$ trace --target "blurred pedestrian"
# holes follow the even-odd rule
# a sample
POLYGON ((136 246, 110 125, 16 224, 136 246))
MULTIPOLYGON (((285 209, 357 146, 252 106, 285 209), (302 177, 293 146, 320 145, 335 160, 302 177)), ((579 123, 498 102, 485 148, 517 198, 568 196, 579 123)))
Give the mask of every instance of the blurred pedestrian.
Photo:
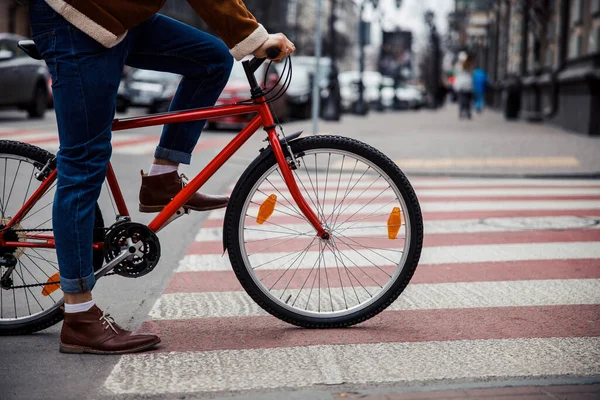
POLYGON ((473 90, 475 101, 475 109, 477 113, 481 113, 485 106, 485 95, 487 87, 488 79, 486 72, 479 68, 476 68, 473 73, 473 90))
POLYGON ((461 119, 465 117, 471 120, 471 106, 473 99, 473 62, 472 58, 463 52, 459 56, 459 61, 455 70, 455 76, 454 89, 458 96, 459 110, 459 118, 461 119))

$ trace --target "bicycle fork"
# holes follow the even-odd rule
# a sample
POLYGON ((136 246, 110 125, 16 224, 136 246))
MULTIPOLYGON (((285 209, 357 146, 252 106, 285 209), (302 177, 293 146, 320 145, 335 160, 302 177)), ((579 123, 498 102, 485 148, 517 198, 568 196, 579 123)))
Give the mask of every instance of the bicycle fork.
MULTIPOLYGON (((301 211, 315 229, 319 237, 324 240, 328 240, 330 236, 328 232, 324 228, 320 220, 305 199, 300 190, 292 172, 292 167, 286 158, 280 143, 274 124, 265 128, 268 135, 268 139, 278 164, 282 172, 283 177, 292 197, 301 211)), ((269 111, 262 116, 265 123, 274 122, 269 111)), ((294 154, 290 154, 294 163, 294 154)))

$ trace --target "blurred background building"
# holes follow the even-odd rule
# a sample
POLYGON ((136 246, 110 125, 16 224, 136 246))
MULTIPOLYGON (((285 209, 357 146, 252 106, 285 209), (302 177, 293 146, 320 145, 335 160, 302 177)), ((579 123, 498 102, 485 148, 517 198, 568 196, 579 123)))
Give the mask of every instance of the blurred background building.
POLYGON ((567 129, 590 135, 600 135, 600 32, 600 0, 499 0, 495 1, 477 0, 455 0, 455 10, 450 16, 449 47, 453 53, 465 49, 477 56, 477 65, 488 73, 491 85, 488 98, 492 106, 503 110, 508 118, 520 117, 533 121, 549 121, 567 129))

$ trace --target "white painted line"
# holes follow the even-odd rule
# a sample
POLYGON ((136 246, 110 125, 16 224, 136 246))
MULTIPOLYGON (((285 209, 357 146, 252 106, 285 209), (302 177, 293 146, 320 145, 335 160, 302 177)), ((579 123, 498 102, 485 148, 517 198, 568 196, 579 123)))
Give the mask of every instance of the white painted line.
MULTIPOLYGON (((600 179, 542 179, 488 178, 437 178, 409 177, 410 183, 416 187, 446 187, 450 188, 455 187, 470 187, 507 186, 541 187, 548 186, 552 187, 559 186, 569 187, 572 186, 583 186, 600 187, 600 179)), ((379 175, 366 176, 358 182, 357 187, 365 188, 369 186, 379 175)), ((285 182, 278 177, 268 178, 277 188, 285 188, 285 182)), ((350 181, 350 174, 342 175, 341 185, 346 184, 345 189, 350 181)), ((352 179, 350 187, 354 186, 360 176, 355 175, 352 179)), ((319 185, 323 184, 327 181, 324 176, 319 178, 319 185)), ((382 185, 384 181, 380 178, 376 185, 382 185)), ((331 185, 332 179, 331 177, 327 179, 328 186, 331 185)), ((336 188, 339 176, 335 175, 336 188)), ((304 185, 310 185, 308 179, 304 185)), ((316 184, 314 179, 313 175, 313 184, 316 184)), ((270 187, 268 183, 263 184, 270 187)))
MULTIPOLYGON (((419 310, 497 307, 515 307, 582 304, 600 304, 600 279, 574 279, 572 280, 541 280, 424 284, 410 284, 404 292, 387 310, 419 310)), ((178 293, 163 294, 155 303, 149 314, 149 318, 159 320, 237 317, 267 315, 244 291, 230 292, 178 293)), ((310 287, 284 291, 285 298, 290 296, 290 305, 298 298, 296 305, 306 305, 309 310, 316 310, 318 302, 321 301, 321 309, 331 310, 330 299, 336 310, 345 309, 345 303, 350 307, 355 306, 359 298, 361 303, 371 296, 379 292, 374 287, 356 288, 356 299, 352 286, 343 289, 322 287, 318 298, 318 288, 314 287, 310 295, 310 287), (331 289, 331 299, 328 293, 331 289)), ((281 291, 273 291, 274 295, 280 296, 281 291)))
MULTIPOLYGON (((540 210, 595 210, 600 209, 600 200, 564 200, 530 201, 499 200, 501 201, 466 201, 444 202, 424 201, 419 203, 423 212, 450 212, 473 211, 540 210)), ((398 205, 398 201, 383 200, 382 203, 359 204, 361 202, 354 202, 336 209, 336 213, 342 211, 341 217, 351 217, 354 213, 367 214, 374 212, 391 212, 390 208, 398 205)), ((225 210, 219 210, 208 215, 208 219, 213 219, 222 220, 225 214, 225 210)), ((248 207, 247 214, 255 217, 258 213, 259 207, 257 206, 248 207)), ((324 208, 326 215, 330 214, 334 209, 334 204, 325 204, 324 208)), ((281 206, 275 210, 281 209, 288 212, 290 211, 281 206)))
MULTIPOLYGON (((600 187, 578 188, 537 188, 510 188, 502 189, 498 188, 478 189, 417 189, 416 192, 419 198, 426 197, 430 198, 447 197, 454 197, 458 198, 471 197, 518 197, 550 196, 561 197, 584 196, 600 196, 600 187)), ((328 183, 327 188, 323 185, 319 187, 318 196, 320 201, 323 199, 340 202, 344 197, 345 201, 359 197, 368 201, 376 197, 379 201, 386 199, 394 198, 395 194, 391 190, 380 194, 387 186, 374 186, 366 190, 366 188, 356 188, 346 193, 345 187, 339 188, 336 186, 332 186, 328 183)), ((286 187, 278 187, 276 191, 273 187, 263 187, 260 189, 267 195, 259 194, 255 195, 257 203, 265 199, 269 194, 274 194, 278 197, 278 201, 293 201, 291 194, 286 187)), ((308 193, 316 201, 316 187, 307 186, 308 193)))
MULTIPOLYGON (((502 218, 442 220, 424 221, 424 234, 458 234, 492 232, 508 232, 552 229, 557 230, 582 228, 591 229, 600 229, 598 218, 590 217, 564 216, 554 216, 550 217, 502 218)), ((286 224, 254 226, 244 232, 245 240, 257 240, 273 238, 280 238, 286 240, 281 235, 290 235, 293 231, 302 232, 312 232, 313 228, 306 222, 305 224, 286 224)), ((380 221, 354 223, 346 224, 346 230, 343 225, 338 230, 346 236, 358 235, 363 236, 387 236, 387 218, 383 217, 380 221)), ((222 240, 223 228, 202 228, 195 237, 195 241, 202 242, 222 240)))
MULTIPOLYGON (((431 264, 491 262, 514 261, 568 259, 585 259, 600 258, 600 242, 561 242, 557 243, 534 243, 452 246, 424 247, 419 264, 431 264)), ((176 272, 199 271, 229 271, 231 268, 228 256, 212 255, 186 255, 180 262, 176 272)), ((255 267, 264 263, 259 269, 264 270, 271 270, 291 262, 299 253, 273 253, 257 254, 249 258, 255 267), (264 264, 272 260, 278 260, 268 264, 264 264)), ((346 264, 356 265, 360 267, 372 266, 371 262, 380 265, 391 265, 389 261, 375 255, 371 251, 359 250, 356 252, 344 251, 344 257, 346 264)), ((308 251, 302 264, 308 269, 319 258, 319 251, 308 251)), ((323 258, 327 267, 335 268, 336 259, 331 252, 326 252, 323 258)), ((399 257, 397 253, 379 251, 384 257, 399 257)))
POLYGON ((447 379, 478 379, 510 377, 537 377, 571 375, 594 376, 600 374, 600 337, 584 338, 505 339, 346 345, 326 346, 309 346, 285 348, 194 352, 182 352, 129 355, 121 358, 103 385, 112 394, 160 395, 178 393, 254 390, 258 389, 320 385, 359 384, 389 382, 412 382, 447 379))

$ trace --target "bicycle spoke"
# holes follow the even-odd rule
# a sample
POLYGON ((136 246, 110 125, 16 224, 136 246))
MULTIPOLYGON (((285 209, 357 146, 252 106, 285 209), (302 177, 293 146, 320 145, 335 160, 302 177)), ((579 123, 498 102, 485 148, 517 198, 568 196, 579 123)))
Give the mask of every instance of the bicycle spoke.
POLYGON ((298 271, 301 264, 309 250, 313 247, 314 241, 316 240, 316 236, 306 248, 305 248, 303 252, 299 254, 296 258, 279 278, 276 282, 275 281, 269 290, 272 290, 275 286, 285 275, 293 266, 299 258, 298 267, 295 270, 283 291, 280 296, 280 300, 283 296, 283 295, 288 288, 296 273, 298 271))
POLYGON ((274 233, 283 234, 279 236, 277 236, 269 237, 261 239, 257 239, 247 240, 243 242, 247 244, 250 243, 257 243, 263 241, 277 239, 282 239, 287 238, 291 236, 309 236, 311 237, 315 235, 305 235, 293 234, 289 233, 289 234, 278 231, 274 231, 255 229, 246 228, 243 230, 248 231, 254 231, 264 233, 274 233))
MULTIPOLYGON (((317 279, 317 275, 319 278, 319 288, 320 286, 320 271, 321 259, 323 254, 321 250, 321 248, 322 242, 319 242, 319 257, 317 258, 318 266, 317 271, 315 274, 315 276, 311 285, 311 289, 305 306, 305 310, 308 310, 308 307, 312 293, 314 288, 314 284, 317 279)), ((320 312, 320 303, 318 311, 320 312)), ((320 301, 320 294, 319 296, 319 303, 320 301)), ((319 291, 320 293, 320 288, 319 291)))
MULTIPOLYGON (((377 265, 370 260, 349 244, 338 237, 337 239, 343 244, 347 246, 354 252, 362 258, 367 261, 376 268, 383 272, 391 278, 391 276, 377 265)), ((389 259, 389 258, 379 255, 383 258, 384 258, 392 263, 392 265, 397 265, 400 263, 389 259)), ((363 273, 362 268, 361 268, 356 264, 350 258, 344 254, 344 256, 348 257, 348 259, 352 261, 358 269, 359 268, 363 273)), ((367 250, 371 250, 369 249, 367 248, 367 250)), ((369 277, 371 276, 367 274, 369 277)), ((371 278, 371 280, 375 281, 371 278)), ((376 282, 378 285, 380 284, 376 282)))
POLYGON ((4 206, 7 208, 10 201, 16 180, 17 176, 18 176, 19 172, 22 162, 20 159, 17 168, 17 170, 14 177, 13 182, 10 189, 8 197, 4 206))
MULTIPOLYGON (((320 217, 323 221, 324 219, 324 215, 322 214, 319 202, 318 196, 318 192, 315 191, 315 187, 313 184, 311 176, 306 166, 306 162, 302 162, 303 165, 310 183, 313 190, 313 193, 316 193, 316 205, 313 201, 313 205, 315 206, 319 219, 320 217)), ((304 185, 304 183, 299 179, 302 184, 303 188, 304 188, 306 193, 312 201, 312 197, 309 192, 304 185)), ((294 171, 296 175, 297 176, 296 172, 294 171)), ((316 160, 316 156, 315 154, 315 158, 316 160)), ((316 167, 315 170, 316 172, 316 167)))
MULTIPOLYGON (((326 279, 329 295, 331 306, 331 311, 334 312, 333 298, 332 297, 331 288, 328 275, 326 262, 326 258, 324 255, 323 260, 324 267, 324 271, 326 278, 326 279)), ((326 247, 326 245, 324 245, 324 250, 326 247)))
POLYGON ((255 253, 248 254, 248 258, 249 257, 252 255, 260 253, 271 248, 276 247, 294 240, 300 236, 304 236, 301 234, 299 234, 295 236, 284 241, 282 241, 264 248, 258 251, 253 252, 255 253))
POLYGON ((1 211, 2 215, 2 218, 5 218, 5 211, 6 213, 5 206, 5 198, 6 182, 7 162, 8 161, 6 157, 5 159, 4 172, 3 186, 2 203, 2 207, 1 211))
POLYGON ((341 257, 341 255, 343 255, 332 241, 331 240, 327 242, 330 243, 331 249, 332 252, 336 260, 340 260, 338 261, 343 265, 349 280, 354 290, 355 294, 357 298, 357 301, 360 305, 360 299, 357 294, 356 289, 352 283, 352 280, 350 276, 351 275, 355 280, 366 292, 370 294, 366 288, 364 287, 360 281, 352 272, 346 265, 341 257), (340 257, 336 256, 335 249, 340 255, 340 257))
POLYGON ((28 198, 28 195, 32 181, 34 175, 35 169, 36 168, 32 168, 31 174, 30 177, 26 191, 22 205, 23 206, 24 206, 28 198))
MULTIPOLYGON (((379 250, 392 252, 401 254, 405 252, 402 250, 398 250, 387 248, 380 247, 366 246, 353 239, 357 237, 349 237, 338 233, 337 237, 342 241, 341 237, 351 241, 356 245, 363 248, 371 251, 374 252, 384 258, 386 257, 374 251, 375 250, 379 250)), ((372 239, 372 237, 367 237, 367 239, 372 239)), ((394 261, 390 260, 388 260, 392 262, 394 261)), ((390 239, 385 238, 388 240, 390 239)))
POLYGON ((257 266, 253 267, 254 270, 259 268, 263 266, 290 256, 291 255, 299 253, 303 251, 304 250, 299 250, 301 251, 298 251, 281 256, 276 258, 272 260, 261 264, 257 266))
POLYGON ((310 271, 298 293, 293 303, 292 302, 292 306, 294 306, 299 297, 301 292, 306 284, 306 283, 310 277, 311 274, 318 262, 319 258, 316 259, 310 271))
MULTIPOLYGON (((346 206, 339 214, 340 215, 359 199, 360 199, 363 194, 369 189, 370 189, 377 180, 375 180, 357 196, 353 199, 351 203, 346 206)), ((389 188, 391 188, 392 187, 388 185, 388 187, 384 189, 383 190, 382 192, 388 189, 389 188)))
MULTIPOLYGON (((303 221, 306 221, 306 218, 303 218, 293 214, 283 211, 279 209, 276 208, 272 211, 274 212, 278 212, 292 217, 303 221)), ((250 204, 256 205, 260 207, 262 205, 256 202, 252 201, 251 201, 250 204)), ((279 204, 283 206, 283 204, 279 203, 277 204, 279 204)))
MULTIPOLYGON (((340 282, 341 289, 346 309, 348 309, 347 299, 346 299, 344 287, 340 269, 339 266, 338 261, 330 247, 329 243, 327 246, 334 256, 335 264, 336 264, 336 268, 338 272, 338 275, 340 282)), ((354 287, 349 277, 348 277, 350 283, 355 291, 354 287)))
MULTIPOLYGON (((309 192, 305 186, 303 181, 301 180, 296 171, 293 171, 296 178, 296 181, 300 183, 306 195, 312 204, 314 208, 317 212, 317 214, 319 214, 319 208, 318 208, 309 192)), ((318 217, 321 218, 320 214, 318 217)), ((304 165, 306 164, 304 163, 303 163, 304 165)))
MULTIPOLYGON (((302 234, 302 232, 292 229, 283 225, 282 225, 268 221, 269 220, 267 220, 263 222, 268 224, 276 226, 286 230, 291 231, 298 234, 302 234)), ((254 220, 258 219, 257 218, 257 216, 252 216, 248 214, 245 214, 245 216, 254 220)))
MULTIPOLYGON (((26 287, 24 288, 23 288, 27 304, 29 314, 31 315, 31 309, 28 296, 27 293, 29 289, 30 292, 30 288, 26 287)), ((22 266, 19 260, 19 266, 21 270, 21 271, 20 275, 19 272, 15 267, 14 271, 20 278, 24 286, 26 283, 23 277, 22 266)), ((33 292, 32 295, 33 297, 33 292)), ((35 300, 35 295, 34 298, 35 300)))
MULTIPOLYGON (((300 210, 297 209, 294 205, 295 203, 290 202, 284 194, 278 189, 268 178, 264 179, 273 187, 286 202, 290 205, 294 212, 295 212, 306 220, 306 219, 300 210)), ((285 181, 279 170, 277 168, 277 172, 283 181, 285 182, 285 181)), ((261 192, 262 193, 266 196, 268 197, 265 193, 261 192)))
MULTIPOLYGON (((299 216, 298 218, 306 219, 300 211, 295 208, 293 203, 291 203, 269 180, 269 182, 273 187, 279 194, 290 206, 288 206, 282 202, 277 203, 281 205, 287 209, 293 212, 299 216)), ((258 188, 257 190, 258 192, 262 194, 267 198, 270 196, 258 188)))
MULTIPOLYGON (((30 257, 27 253, 23 253, 24 257, 25 256, 49 279, 51 278, 34 260, 30 258, 30 257)), ((49 297, 53 300, 51 301, 55 301, 51 294, 49 294, 49 297)), ((31 275, 35 278, 35 276, 31 275)), ((27 269, 26 266, 25 268, 27 269)), ((37 282, 40 283, 42 282, 37 282)))
MULTIPOLYGON (((19 260, 20 263, 22 267, 26 268, 25 269, 32 277, 35 282, 36 283, 40 283, 38 279, 33 274, 26 266, 26 265, 19 260)), ((37 297, 35 297, 31 291, 30 292, 42 310, 43 312, 44 308, 39 302, 37 299, 37 297)), ((25 275, 23 273, 23 279, 25 275)), ((25 282, 23 282, 24 283, 25 285, 25 282)), ((24 281, 24 279, 22 280, 24 281)))
MULTIPOLYGON (((342 225, 357 214, 362 210, 369 205, 385 192, 388 189, 386 188, 375 197, 365 204, 358 210, 340 224, 341 225, 342 225)), ((390 201, 390 203, 396 200, 395 198, 394 200, 390 201)), ((336 227, 337 225, 337 218, 336 220, 336 227)), ((340 213, 338 216, 341 215, 340 213)))

